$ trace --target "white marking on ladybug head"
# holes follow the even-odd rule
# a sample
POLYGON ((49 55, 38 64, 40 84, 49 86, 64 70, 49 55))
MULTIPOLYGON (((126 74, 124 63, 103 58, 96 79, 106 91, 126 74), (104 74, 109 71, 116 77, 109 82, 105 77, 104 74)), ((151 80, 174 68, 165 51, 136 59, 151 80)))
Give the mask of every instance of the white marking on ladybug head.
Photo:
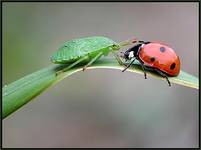
POLYGON ((145 46, 145 44, 143 44, 140 46, 141 48, 145 46))
POLYGON ((129 56, 127 57, 132 58, 134 57, 134 52, 132 51, 130 53, 129 51, 129 56))

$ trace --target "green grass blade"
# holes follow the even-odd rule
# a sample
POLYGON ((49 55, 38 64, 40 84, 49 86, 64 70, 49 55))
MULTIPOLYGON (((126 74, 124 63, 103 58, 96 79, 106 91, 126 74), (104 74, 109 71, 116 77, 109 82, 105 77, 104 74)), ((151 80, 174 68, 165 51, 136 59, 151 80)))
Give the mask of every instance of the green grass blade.
MULTIPOLYGON (((27 103, 46 89, 52 85, 69 76, 79 71, 82 71, 83 66, 79 66, 71 69, 57 76, 56 77, 56 72, 67 66, 65 65, 51 65, 51 66, 33 73, 22 78, 10 84, 3 87, 3 112, 2 116, 3 120, 5 118, 14 112, 27 103)), ((191 75, 183 71, 181 71, 178 77, 169 77, 170 82, 192 88, 199 89, 198 80, 198 78, 191 75)), ((99 60, 93 64, 87 69, 96 69, 100 68, 113 69, 117 69, 121 70, 125 67, 119 65, 115 59, 103 59, 99 60)), ((134 73, 138 73, 144 75, 142 70, 137 61, 134 69, 131 68, 126 71, 128 71, 134 73)), ((153 72, 147 71, 147 76, 149 77, 150 76, 155 77, 158 79, 164 80, 164 78, 160 77, 160 76, 153 72)))

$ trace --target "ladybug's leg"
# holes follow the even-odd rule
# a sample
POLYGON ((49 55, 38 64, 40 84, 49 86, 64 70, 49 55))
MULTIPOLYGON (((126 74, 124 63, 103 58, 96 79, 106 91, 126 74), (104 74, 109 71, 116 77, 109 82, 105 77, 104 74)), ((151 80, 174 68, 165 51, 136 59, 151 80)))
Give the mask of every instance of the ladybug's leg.
POLYGON ((128 66, 122 70, 122 72, 126 71, 134 62, 136 58, 134 58, 128 66))
POLYGON ((166 78, 166 79, 168 83, 170 87, 171 85, 171 84, 166 74, 161 71, 157 69, 153 69, 163 77, 166 78))
POLYGON ((88 67, 94 62, 98 59, 103 55, 103 52, 102 51, 96 55, 90 62, 83 67, 83 71, 85 71, 87 67, 88 67))
POLYGON ((146 72, 146 68, 142 62, 140 61, 139 61, 141 66, 143 70, 145 79, 147 79, 146 72))

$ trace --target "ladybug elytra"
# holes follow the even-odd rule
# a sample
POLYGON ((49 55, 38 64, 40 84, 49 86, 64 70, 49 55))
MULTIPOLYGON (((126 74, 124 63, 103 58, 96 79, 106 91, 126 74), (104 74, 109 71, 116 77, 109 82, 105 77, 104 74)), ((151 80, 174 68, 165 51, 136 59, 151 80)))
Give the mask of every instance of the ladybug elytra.
POLYGON ((179 58, 173 49, 166 45, 158 42, 150 42, 138 41, 138 44, 125 51, 123 57, 126 61, 129 60, 131 61, 129 65, 121 72, 123 72, 133 64, 136 59, 139 61, 144 72, 145 80, 146 78, 146 69, 155 71, 163 77, 166 78, 167 82, 168 82, 169 86, 171 86, 168 76, 176 76, 179 74, 180 70, 180 60, 179 58))

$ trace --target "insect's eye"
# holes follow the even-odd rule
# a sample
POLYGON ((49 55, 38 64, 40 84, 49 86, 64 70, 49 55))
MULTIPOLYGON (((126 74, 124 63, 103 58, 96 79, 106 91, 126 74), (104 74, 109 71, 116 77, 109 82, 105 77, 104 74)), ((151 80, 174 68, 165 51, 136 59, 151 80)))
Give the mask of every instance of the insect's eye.
POLYGON ((119 46, 114 44, 112 46, 113 49, 119 49, 119 46))

